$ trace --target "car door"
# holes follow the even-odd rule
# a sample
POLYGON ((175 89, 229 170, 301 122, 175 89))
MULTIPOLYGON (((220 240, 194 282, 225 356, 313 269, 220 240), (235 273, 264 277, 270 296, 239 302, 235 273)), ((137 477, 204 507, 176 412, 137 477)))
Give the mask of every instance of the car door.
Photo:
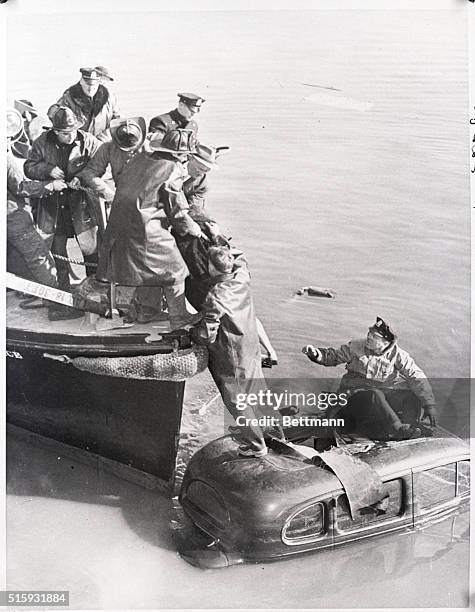
POLYGON ((420 525, 444 517, 466 501, 469 497, 470 491, 470 463, 467 457, 456 461, 452 461, 439 465, 412 470, 413 488, 413 500, 415 524, 420 525))

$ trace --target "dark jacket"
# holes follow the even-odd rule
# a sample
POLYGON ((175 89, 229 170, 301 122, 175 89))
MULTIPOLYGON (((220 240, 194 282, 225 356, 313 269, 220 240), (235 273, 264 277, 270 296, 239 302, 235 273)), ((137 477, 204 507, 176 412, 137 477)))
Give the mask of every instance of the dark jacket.
MULTIPOLYGON (((100 146, 100 142, 91 134, 78 130, 76 139, 67 159, 65 161, 62 149, 53 130, 49 130, 35 140, 24 166, 25 175, 29 178, 39 181, 44 185, 53 182, 49 172, 57 165, 64 171, 66 182, 70 180, 80 172, 100 146)), ((68 189, 62 192, 54 192, 39 198, 32 198, 31 203, 34 210, 38 228, 46 235, 54 234, 57 222, 59 206, 64 200, 70 207, 74 230, 77 235, 97 225, 94 211, 97 204, 95 197, 80 190, 68 189)))
POLYGON ((121 284, 134 286, 149 285, 172 285, 183 281, 187 275, 188 271, 169 229, 171 224, 179 234, 183 234, 194 225, 188 214, 188 205, 181 189, 184 176, 184 168, 180 162, 141 151, 124 168, 119 180, 99 260, 98 277, 121 284))
POLYGON ((151 119, 149 127, 149 132, 160 132, 164 135, 168 132, 175 129, 187 129, 192 130, 196 135, 198 131, 198 125, 195 120, 192 119, 189 121, 180 114, 176 108, 168 113, 157 116, 151 119))
POLYGON ((100 85, 93 99, 85 95, 79 82, 66 90, 56 104, 53 104, 48 111, 48 115, 51 120, 59 106, 66 106, 72 110, 76 116, 83 124, 81 129, 94 135, 102 141, 107 141, 111 139, 109 127, 112 120, 120 117, 120 113, 115 95, 108 90, 105 86, 100 85))
POLYGON ((137 151, 125 152, 113 140, 102 144, 78 176, 85 185, 91 188, 99 195, 103 196, 108 200, 107 193, 111 188, 110 184, 101 178, 105 173, 108 166, 110 163, 113 180, 116 186, 122 171, 127 164, 136 155, 137 151))

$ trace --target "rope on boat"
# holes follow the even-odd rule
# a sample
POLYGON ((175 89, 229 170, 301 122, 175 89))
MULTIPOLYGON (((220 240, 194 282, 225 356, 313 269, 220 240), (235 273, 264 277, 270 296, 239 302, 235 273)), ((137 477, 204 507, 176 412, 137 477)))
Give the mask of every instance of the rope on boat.
POLYGON ((128 357, 78 357, 72 358, 61 356, 62 360, 80 370, 98 375, 146 380, 183 381, 205 370, 208 363, 208 352, 206 347, 195 345, 190 349, 159 354, 128 357))
POLYGON ((81 261, 61 255, 55 253, 51 253, 54 259, 60 260, 63 261, 77 265, 81 265, 83 266, 97 268, 98 264, 93 262, 87 262, 81 261))

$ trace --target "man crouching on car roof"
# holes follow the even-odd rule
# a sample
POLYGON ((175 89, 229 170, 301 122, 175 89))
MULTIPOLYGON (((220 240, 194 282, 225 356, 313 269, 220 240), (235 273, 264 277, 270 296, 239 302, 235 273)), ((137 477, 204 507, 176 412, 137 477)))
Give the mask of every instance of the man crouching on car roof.
POLYGON ((358 432, 371 438, 383 440, 412 438, 421 436, 421 427, 417 426, 423 408, 423 418, 428 418, 431 426, 436 426, 435 401, 431 386, 424 373, 409 354, 398 346, 396 335, 382 318, 377 317, 376 322, 369 329, 366 339, 353 340, 337 348, 317 348, 308 344, 301 350, 313 362, 328 367, 345 363, 347 371, 341 381, 339 390, 347 393, 349 399, 346 406, 336 408, 345 419, 345 430, 358 432))

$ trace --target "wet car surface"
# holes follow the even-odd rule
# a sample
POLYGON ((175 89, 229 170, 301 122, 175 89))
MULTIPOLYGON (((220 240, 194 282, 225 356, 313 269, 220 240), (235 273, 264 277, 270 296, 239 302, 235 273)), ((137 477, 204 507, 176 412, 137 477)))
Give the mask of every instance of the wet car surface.
POLYGON ((258 562, 276 560, 320 549, 331 549, 357 541, 398 532, 403 533, 422 529, 463 511, 469 500, 469 448, 461 439, 451 436, 372 444, 363 449, 357 445, 347 445, 348 449, 378 474, 382 482, 384 495, 380 503, 352 510, 348 495, 336 475, 316 458, 310 459, 282 445, 272 449, 265 458, 249 459, 238 456, 236 444, 230 437, 224 437, 207 445, 193 456, 184 477, 180 500, 186 514, 196 527, 186 544, 180 547, 180 553, 188 562, 203 568, 217 568, 245 562, 258 562))

